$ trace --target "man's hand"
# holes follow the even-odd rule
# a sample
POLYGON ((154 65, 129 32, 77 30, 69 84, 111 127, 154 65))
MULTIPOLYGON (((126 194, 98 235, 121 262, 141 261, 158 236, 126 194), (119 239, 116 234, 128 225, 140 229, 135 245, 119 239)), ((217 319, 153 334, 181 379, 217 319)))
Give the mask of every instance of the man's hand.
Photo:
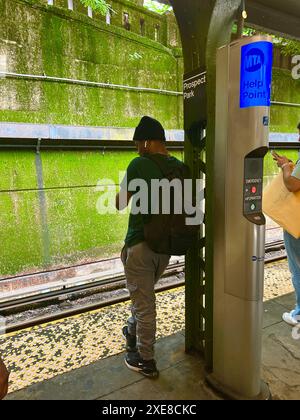
POLYGON ((4 398, 7 394, 8 390, 8 385, 9 373, 6 368, 6 367, 1 359, 0 360, 0 400, 4 398))

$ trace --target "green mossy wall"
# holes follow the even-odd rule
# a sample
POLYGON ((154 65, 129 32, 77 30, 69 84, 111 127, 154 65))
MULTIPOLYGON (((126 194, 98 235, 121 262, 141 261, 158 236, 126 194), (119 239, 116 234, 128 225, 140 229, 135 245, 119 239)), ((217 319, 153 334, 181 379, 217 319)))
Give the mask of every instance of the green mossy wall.
MULTIPOLYGON (((142 9, 131 2, 114 0, 113 6, 117 13, 112 15, 112 21, 115 25, 107 25, 98 19, 91 19, 82 13, 73 12, 59 7, 45 6, 46 1, 20 0, 0 0, 0 54, 7 55, 7 70, 11 72, 61 77, 116 84, 180 91, 182 86, 183 60, 178 55, 178 48, 172 49, 150 39, 154 35, 146 32, 147 38, 120 28, 124 11, 131 11, 133 30, 137 32, 142 9)), ((142 114, 150 114, 162 121, 166 128, 181 128, 183 121, 182 97, 155 93, 145 93, 45 81, 2 78, 0 82, 1 95, 0 100, 0 120, 5 121, 60 124, 134 127, 142 114)), ((281 102, 300 102, 300 81, 291 79, 291 71, 275 68, 272 99, 281 102)), ((290 107, 274 106, 271 111, 271 132, 294 132, 300 113, 299 109, 290 107)), ((154 28, 156 24, 165 24, 165 32, 174 32, 174 23, 171 17, 156 17, 154 13, 143 11, 149 28, 154 28)), ((55 4, 66 6, 67 1, 55 4)), ((164 35, 161 41, 167 43, 164 35)))
MULTIPOLYGON (((99 215, 96 208, 97 202, 101 194, 96 188, 98 181, 103 180, 102 185, 108 185, 107 179, 111 179, 113 184, 118 184, 118 172, 124 170, 135 154, 131 152, 108 152, 104 154, 91 152, 42 152, 41 156, 43 173, 43 181, 46 206, 46 223, 43 227, 48 233, 48 244, 43 243, 41 208, 38 192, 34 191, 0 192, 0 239, 1 247, 0 264, 0 276, 60 265, 66 265, 80 261, 88 261, 106 257, 117 254, 125 235, 127 224, 127 215, 99 215)), ((5 163, 3 169, 5 177, 0 180, 0 191, 30 189, 35 190, 37 186, 37 179, 35 161, 35 154, 31 152, 2 152, 1 157, 5 163)))
MULTIPOLYGON (((175 57, 172 50, 157 42, 105 23, 91 19, 82 14, 51 6, 48 7, 38 2, 34 8, 29 0, 0 0, 2 13, 0 18, 1 30, 0 54, 7 56, 7 71, 15 73, 41 75, 122 85, 179 91, 178 81, 182 72, 182 59, 175 57)), ((182 100, 180 96, 87 86, 58 82, 3 78, 0 81, 1 96, 0 103, 0 120, 5 121, 60 124, 106 126, 132 127, 136 125, 141 115, 150 114, 159 119, 166 128, 182 128, 182 100)))
MULTIPOLYGON (((292 78, 291 71, 282 69, 275 68, 273 71, 273 82, 272 99, 273 101, 300 104, 300 79, 296 80, 292 78)), ((300 107, 282 106, 275 105, 271 107, 271 131, 274 132, 293 133, 297 132, 297 126, 300 121, 300 107)))
MULTIPOLYGON (((78 262, 86 262, 118 255, 126 233, 128 216, 118 214, 99 215, 96 206, 102 192, 97 191, 98 180, 102 186, 119 185, 119 172, 124 171, 131 160, 136 156, 136 152, 107 152, 103 153, 87 152, 61 152, 53 151, 41 153, 46 219, 43 223, 41 199, 37 187, 36 156, 31 152, 8 152, 1 152, 2 175, 0 179, 0 277, 59 266, 64 266, 78 262), (46 244, 43 238, 46 230, 46 244)), ((174 153, 178 158, 183 159, 182 153, 174 153)), ((114 195, 114 189, 110 192, 114 195)))
POLYGON ((29 266, 40 266, 42 262, 42 246, 40 224, 39 203, 38 194, 36 190, 37 186, 35 171, 35 160, 34 155, 24 152, 1 152, 0 202, 0 267, 0 274, 12 274, 29 266), (20 193, 16 192, 7 193, 7 191, 24 190, 32 189, 34 191, 29 191, 20 193))

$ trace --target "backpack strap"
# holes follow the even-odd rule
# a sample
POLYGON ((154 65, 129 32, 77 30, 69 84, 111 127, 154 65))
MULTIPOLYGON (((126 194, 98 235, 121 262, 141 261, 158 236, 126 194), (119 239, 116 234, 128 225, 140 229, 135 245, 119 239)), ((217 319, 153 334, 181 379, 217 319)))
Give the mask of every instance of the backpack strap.
MULTIPOLYGON (((163 165, 161 160, 157 155, 151 154, 144 154, 143 157, 145 157, 152 161, 158 166, 164 177, 168 178, 169 175, 174 173, 174 168, 167 167, 167 165, 163 165)), ((190 170, 188 166, 187 165, 183 163, 182 168, 178 169, 181 171, 181 176, 178 177, 180 178, 187 179, 191 178, 190 170)))
POLYGON ((145 154, 142 156, 147 158, 156 164, 162 173, 162 174, 164 177, 168 177, 169 174, 172 173, 172 169, 166 167, 166 165, 163 165, 160 159, 160 158, 155 155, 151 154, 145 154))

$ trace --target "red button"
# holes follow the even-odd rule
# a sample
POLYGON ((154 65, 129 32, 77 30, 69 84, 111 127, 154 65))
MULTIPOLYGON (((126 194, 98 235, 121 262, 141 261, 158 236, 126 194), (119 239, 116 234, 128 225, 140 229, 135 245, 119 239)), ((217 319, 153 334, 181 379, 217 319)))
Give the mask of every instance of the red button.
POLYGON ((251 189, 251 191, 254 195, 257 191, 257 189, 254 185, 251 189))

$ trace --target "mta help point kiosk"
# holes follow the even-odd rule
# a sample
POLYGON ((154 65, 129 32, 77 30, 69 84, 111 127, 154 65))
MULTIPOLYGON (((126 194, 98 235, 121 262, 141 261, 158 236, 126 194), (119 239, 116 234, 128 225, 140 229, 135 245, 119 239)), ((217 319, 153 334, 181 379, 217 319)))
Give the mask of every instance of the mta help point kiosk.
POLYGON ((240 39, 218 50, 217 55, 216 139, 215 160, 215 185, 214 210, 215 228, 214 239, 215 243, 214 258, 214 340, 213 373, 207 378, 211 385, 229 397, 237 399, 268 399, 270 395, 269 389, 261 380, 261 356, 265 239, 265 218, 262 211, 263 171, 263 159, 268 150, 270 101, 271 89, 273 47, 270 37, 262 36, 240 39))

